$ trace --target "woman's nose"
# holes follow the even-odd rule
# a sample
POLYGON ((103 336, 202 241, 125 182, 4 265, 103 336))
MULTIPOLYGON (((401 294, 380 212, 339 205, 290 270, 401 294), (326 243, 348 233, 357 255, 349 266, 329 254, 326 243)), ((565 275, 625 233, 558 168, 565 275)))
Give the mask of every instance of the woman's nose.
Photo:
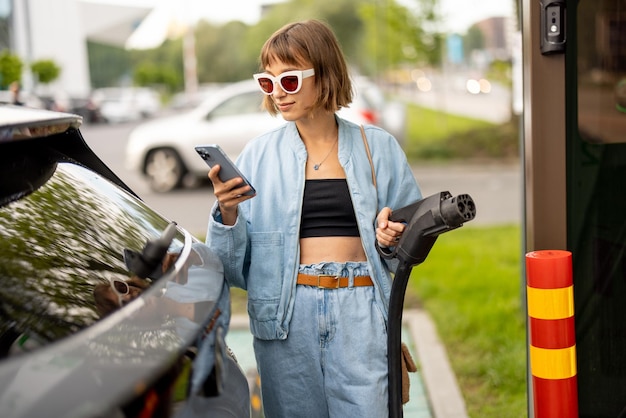
POLYGON ((275 81, 274 83, 274 87, 272 93, 272 95, 278 97, 282 97, 286 95, 287 94, 282 88, 282 87, 278 81, 275 81))

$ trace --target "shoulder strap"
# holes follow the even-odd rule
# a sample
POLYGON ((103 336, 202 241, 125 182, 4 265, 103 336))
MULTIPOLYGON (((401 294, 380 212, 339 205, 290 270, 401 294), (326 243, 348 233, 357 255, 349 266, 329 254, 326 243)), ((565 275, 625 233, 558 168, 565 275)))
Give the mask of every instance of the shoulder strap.
POLYGON ((363 140, 365 148, 368 158, 371 169, 372 181, 375 188, 377 186, 376 179, 375 171, 371 154, 366 136, 365 131, 362 125, 360 127, 363 140))

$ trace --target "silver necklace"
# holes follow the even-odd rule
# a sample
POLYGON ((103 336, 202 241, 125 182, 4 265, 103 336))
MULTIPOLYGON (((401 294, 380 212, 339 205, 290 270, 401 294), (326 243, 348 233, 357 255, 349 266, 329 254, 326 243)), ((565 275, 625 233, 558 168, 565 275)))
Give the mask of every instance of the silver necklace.
POLYGON ((325 157, 319 163, 315 164, 313 168, 317 171, 320 167, 326 160, 329 157, 338 141, 338 137, 335 142, 333 144, 331 148, 325 157))

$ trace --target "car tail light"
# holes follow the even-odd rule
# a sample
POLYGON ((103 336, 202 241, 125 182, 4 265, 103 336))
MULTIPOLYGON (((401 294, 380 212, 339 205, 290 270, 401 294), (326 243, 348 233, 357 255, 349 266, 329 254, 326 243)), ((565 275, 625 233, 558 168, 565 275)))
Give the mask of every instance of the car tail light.
POLYGON ((360 111, 361 115, 366 122, 370 124, 377 124, 378 120, 378 117, 376 112, 372 110, 366 109, 360 111))
POLYGON ((167 418, 172 416, 172 409, 176 403, 183 401, 187 391, 187 384, 189 376, 190 360, 185 357, 180 357, 177 362, 152 384, 148 387, 144 387, 140 384, 136 387, 137 395, 121 408, 125 416, 131 416, 141 418, 167 418))

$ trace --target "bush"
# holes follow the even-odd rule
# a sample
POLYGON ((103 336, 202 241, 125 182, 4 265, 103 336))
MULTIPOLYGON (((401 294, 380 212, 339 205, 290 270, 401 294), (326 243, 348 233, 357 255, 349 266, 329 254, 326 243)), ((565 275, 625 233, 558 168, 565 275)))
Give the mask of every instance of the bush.
POLYGON ((0 84, 2 88, 6 88, 12 83, 16 81, 20 82, 23 64, 22 60, 16 55, 11 54, 9 51, 6 50, 0 53, 0 84))
POLYGON ((31 65, 31 70, 36 76, 39 83, 44 84, 48 84, 56 80, 59 76, 61 72, 61 69, 53 60, 44 59, 33 62, 31 65))

